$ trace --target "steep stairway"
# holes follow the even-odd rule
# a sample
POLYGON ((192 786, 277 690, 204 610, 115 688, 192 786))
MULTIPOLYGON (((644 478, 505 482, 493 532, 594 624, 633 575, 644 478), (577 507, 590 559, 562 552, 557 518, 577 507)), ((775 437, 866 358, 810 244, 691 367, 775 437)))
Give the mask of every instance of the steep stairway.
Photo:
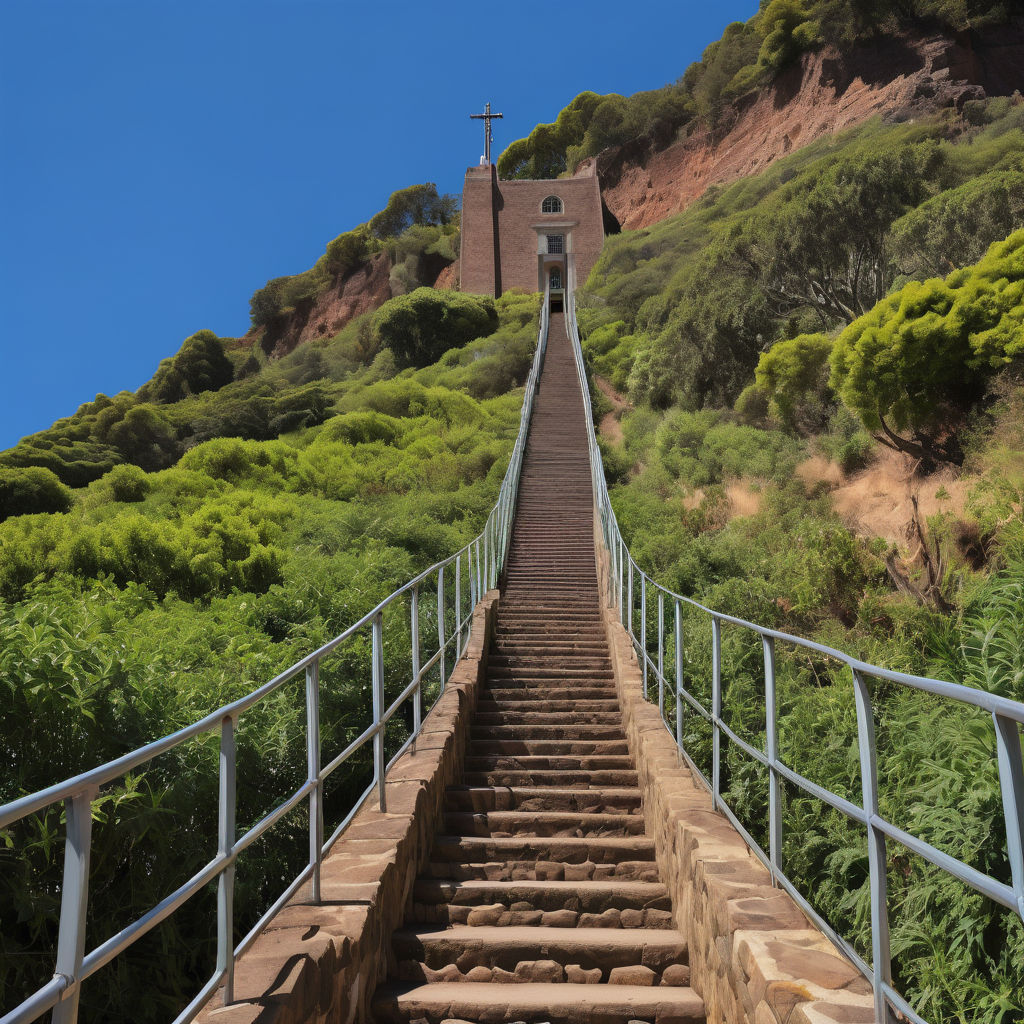
POLYGON ((622 727, 600 609, 594 550, 591 486, 583 402, 562 314, 552 314, 547 352, 522 471, 519 501, 486 682, 472 726, 463 782, 447 793, 443 833, 437 836, 430 861, 415 883, 410 917, 393 938, 395 973, 376 993, 373 1012, 379 1024, 455 1020, 494 1024, 513 1022, 564 1024, 696 1024, 705 1020, 702 1000, 690 989, 685 937, 672 927, 670 897, 658 876, 653 843, 646 835, 637 778, 622 727))

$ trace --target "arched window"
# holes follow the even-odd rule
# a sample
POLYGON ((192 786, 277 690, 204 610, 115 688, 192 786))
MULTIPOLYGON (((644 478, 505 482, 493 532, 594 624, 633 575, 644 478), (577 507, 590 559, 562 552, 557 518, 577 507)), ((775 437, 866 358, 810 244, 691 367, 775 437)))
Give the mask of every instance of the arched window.
POLYGON ((543 200, 542 205, 542 213, 563 213, 563 205, 562 201, 558 196, 550 195, 543 200))
POLYGON ((562 273, 560 267, 554 267, 551 271, 549 277, 550 290, 561 290, 563 286, 562 283, 562 273))

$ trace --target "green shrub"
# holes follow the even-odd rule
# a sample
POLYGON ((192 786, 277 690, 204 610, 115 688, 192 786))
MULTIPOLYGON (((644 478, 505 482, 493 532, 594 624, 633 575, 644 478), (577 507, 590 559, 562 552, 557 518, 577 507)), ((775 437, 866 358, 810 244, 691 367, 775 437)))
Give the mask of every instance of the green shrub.
POLYGON ((387 302, 374 316, 374 326, 382 343, 392 350, 399 367, 422 367, 434 362, 449 349, 460 347, 472 340, 492 333, 498 326, 498 317, 493 299, 450 292, 439 292, 431 288, 419 288, 413 292, 387 302))
POLYGON ((123 465, 115 467, 103 478, 103 482, 109 489, 112 500, 126 503, 139 502, 145 499, 150 490, 151 485, 149 476, 138 467, 133 465, 123 465))
POLYGON ((234 365, 225 354, 222 341, 212 331, 204 330, 188 337, 175 357, 162 361, 153 379, 139 389, 140 400, 164 404, 176 402, 191 394, 218 389, 234 380, 234 365))
POLYGON ((1024 352, 1024 230, 991 247, 984 260, 945 279, 911 283, 886 299, 840 334, 831 357, 833 387, 869 430, 874 431, 891 446, 928 459, 959 459, 959 448, 955 434, 949 437, 949 430, 963 424, 969 410, 981 398, 986 380, 996 371, 1024 352))
POLYGON ((62 484, 55 474, 46 468, 32 466, 12 469, 0 467, 0 520, 27 514, 65 512, 71 508, 74 499, 70 490, 62 484))
POLYGON ((771 413, 787 428, 805 436, 822 430, 835 407, 835 397, 829 385, 829 358, 832 348, 832 340, 823 334, 812 334, 779 341, 760 358, 755 373, 756 387, 771 401, 771 413))

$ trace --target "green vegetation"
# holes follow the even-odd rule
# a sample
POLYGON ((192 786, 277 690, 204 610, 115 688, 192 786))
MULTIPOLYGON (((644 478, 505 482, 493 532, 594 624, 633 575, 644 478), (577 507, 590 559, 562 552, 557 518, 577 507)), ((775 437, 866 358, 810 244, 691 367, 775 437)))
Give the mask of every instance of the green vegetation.
MULTIPOLYGON (((873 124, 800 151, 758 176, 713 191, 676 218, 610 239, 579 301, 585 353, 592 369, 628 393, 636 408, 622 416, 623 443, 602 439, 606 473, 620 526, 639 564, 662 584, 718 610, 817 640, 889 668, 950 679, 1024 701, 1024 665, 1018 623, 1024 577, 1024 384, 1024 216, 1019 196, 1024 159, 1024 109, 1018 100, 992 100, 915 126, 873 124), (909 547, 871 532, 870 503, 877 482, 864 483, 854 519, 837 513, 828 481, 878 460, 882 443, 913 454, 891 483, 895 493, 910 477, 938 514, 906 516, 915 540, 909 547), (939 464, 964 475, 967 503, 957 504, 929 472, 939 464)), ((892 821, 979 869, 1009 882, 991 718, 879 681, 873 685, 883 812, 892 821)), ((889 882, 896 984, 927 1019, 945 1024, 1024 1020, 1024 930, 1016 916, 951 880, 895 843, 890 843, 889 882)), ((798 773, 850 799, 860 800, 855 708, 849 673, 829 660, 777 644, 781 754, 798 773)), ((836 929, 870 960, 867 854, 863 830, 786 785, 783 860, 786 871, 836 929)), ((764 745, 763 658, 758 639, 728 625, 723 631, 723 700, 729 725, 749 743, 764 745)), ((734 744, 724 744, 723 792, 747 829, 766 847, 768 776, 734 744)), ((695 696, 710 707, 711 628, 705 616, 684 612, 685 676, 695 696)), ((696 714, 683 715, 686 748, 705 772, 710 770, 711 734, 696 714)))
POLYGON ((964 250, 954 241, 971 233, 971 251, 984 250, 1024 224, 1022 206, 1013 199, 1016 178, 1024 172, 1024 106, 1012 99, 971 104, 963 117, 943 115, 912 125, 884 125, 876 120, 831 140, 820 140, 779 162, 763 174, 711 191, 684 212, 653 227, 610 237, 581 297, 580 321, 597 370, 637 401, 662 409, 674 404, 731 406, 752 378, 760 356, 778 340, 843 328, 875 306, 895 286, 928 276, 930 264, 944 250, 957 259, 964 250), (979 195, 997 179, 1006 183, 1005 199, 979 207, 968 198, 979 195), (921 236, 922 217, 927 217, 925 258, 909 259, 910 238, 921 236))
MULTIPOLYGON (((241 380, 223 382, 224 359, 242 364, 248 353, 202 331, 137 394, 103 397, 4 455, 0 487, 0 706, 0 803, 95 766, 183 726, 259 685, 348 626, 401 583, 476 535, 496 496, 518 425, 521 393, 535 346, 537 296, 509 295, 496 302, 441 292, 400 298, 241 380), (416 368, 396 369, 407 358, 399 321, 409 303, 429 308, 449 350, 434 360, 442 336, 424 334, 416 368), (29 463, 46 456, 57 472, 29 463)), ((216 846, 217 744, 215 737, 181 746, 106 790, 95 804, 89 932, 92 945, 119 930, 182 883, 208 860, 216 846)), ((50 976, 59 897, 64 831, 59 807, 0 833, 1 1005, 9 1005, 50 976)), ((82 1019, 100 1022, 173 1017, 213 969, 214 889, 197 898, 84 986, 82 1019)), ((302 784, 306 770, 301 678, 243 716, 238 734, 239 830, 248 826, 302 784)), ((304 804, 257 843, 238 865, 237 939, 301 869, 308 826, 304 804)), ((340 648, 321 668, 323 749, 337 754, 369 723, 369 675, 364 641, 340 648)), ((332 776, 326 803, 330 829, 340 821, 372 773, 367 747, 332 776)), ((408 606, 384 624, 388 700, 409 682, 408 606)), ((409 726, 400 714, 389 728, 386 745, 393 754, 409 726)), ((422 603, 422 636, 437 636, 436 609, 422 603)), ((439 671, 427 678, 427 703, 437 693, 439 671)))
POLYGON ((615 94, 580 93, 550 124, 539 124, 527 138, 514 141, 500 156, 497 167, 503 178, 546 178, 573 171, 581 161, 608 147, 637 141, 657 149, 670 144, 698 122, 715 125, 731 102, 765 85, 803 53, 829 45, 842 47, 916 27, 957 31, 1005 23, 1012 10, 1010 2, 993 3, 982 0, 761 0, 759 12, 746 23, 732 23, 675 84, 625 97, 615 94))
POLYGON ((439 195, 433 183, 409 186, 392 194, 386 207, 363 225, 344 233, 328 243, 325 253, 312 268, 300 274, 272 279, 250 299, 251 322, 254 328, 280 328, 283 321, 298 310, 309 312, 318 296, 362 266, 375 254, 386 251, 392 255, 392 262, 401 265, 398 281, 402 287, 395 289, 396 278, 392 277, 393 295, 433 281, 420 280, 418 274, 422 257, 437 254, 448 263, 455 259, 458 246, 458 228, 457 197, 447 194, 439 195))
POLYGON ((960 445, 954 430, 982 397, 986 383, 994 374, 1024 354, 1024 231, 1020 231, 993 245, 986 257, 974 266, 953 272, 945 281, 938 279, 910 283, 884 300, 838 335, 832 355, 832 385, 845 404, 859 414, 867 428, 881 433, 883 442, 921 458, 958 458, 960 445), (912 439, 896 433, 907 428, 912 432, 912 439))

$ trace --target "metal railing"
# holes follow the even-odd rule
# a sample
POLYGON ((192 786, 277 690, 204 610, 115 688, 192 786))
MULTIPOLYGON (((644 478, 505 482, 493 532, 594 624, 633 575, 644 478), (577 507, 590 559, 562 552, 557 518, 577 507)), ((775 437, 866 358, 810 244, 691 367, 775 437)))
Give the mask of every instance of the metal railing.
POLYGON ((497 500, 481 533, 454 555, 435 564, 390 594, 348 629, 248 695, 213 712, 193 724, 101 766, 0 807, 0 830, 63 801, 66 811, 66 839, 54 977, 0 1019, 0 1024, 27 1024, 52 1009, 53 1024, 75 1024, 82 984, 213 882, 217 882, 217 959, 213 975, 176 1019, 176 1024, 190 1022, 222 983, 225 1003, 233 1002, 234 962, 248 949, 268 922, 303 885, 310 884, 312 901, 320 901, 321 862, 367 799, 376 791, 381 811, 386 810, 385 774, 392 764, 413 744, 423 724, 422 687, 427 673, 437 666, 442 691, 448 673, 468 646, 474 610, 486 591, 495 587, 507 554, 524 450, 546 344, 549 313, 547 300, 542 307, 537 347, 525 387, 519 429, 497 500), (220 731, 217 853, 204 867, 142 916, 88 952, 85 948, 91 848, 92 804, 103 787, 190 739, 220 731), (242 714, 304 672, 308 776, 301 786, 241 835, 236 832, 236 731, 242 714), (235 865, 240 854, 304 801, 309 801, 309 857, 306 865, 237 946, 234 942, 235 865), (349 639, 370 631, 372 699, 372 723, 324 765, 320 740, 320 663, 349 639), (327 778, 366 743, 372 743, 373 780, 325 843, 324 838, 323 791, 327 778), (410 681, 389 707, 384 706, 384 620, 389 611, 404 611, 404 598, 408 598, 411 641, 410 681), (420 661, 420 601, 428 591, 437 608, 438 645, 428 660, 420 661), (397 710, 412 699, 412 732, 390 760, 385 759, 385 729, 397 710), (446 613, 454 611, 454 627, 446 634, 446 613))
POLYGON ((886 849, 890 840, 1024 918, 1024 776, 1020 732, 1024 719, 1024 704, 959 684, 889 670, 851 657, 840 650, 716 611, 659 585, 638 566, 622 536, 609 497, 595 431, 575 307, 575 269, 571 264, 566 318, 585 404, 595 502, 607 556, 605 584, 612 608, 616 606, 643 670, 645 696, 650 700, 650 679, 656 680, 659 711, 684 760, 711 793, 714 807, 726 815, 771 874, 774 883, 788 892, 805 913, 858 968, 873 986, 876 1021, 890 1021, 892 1009, 916 1024, 928 1024, 892 986, 886 849), (869 680, 884 680, 989 712, 995 736, 1011 885, 953 857, 889 821, 880 813, 875 722, 869 680), (862 799, 858 804, 805 778, 780 758, 775 644, 782 643, 834 659, 848 668, 855 702, 862 799), (870 888, 871 962, 870 966, 798 890, 782 868, 783 819, 782 796, 786 782, 827 805, 866 830, 870 888), (764 750, 746 741, 723 719, 722 624, 736 626, 760 639, 763 666, 764 750), (768 850, 763 850, 722 795, 723 740, 727 740, 768 771, 768 850), (684 674, 683 608, 707 617, 711 631, 711 709, 706 708, 687 686, 684 674), (683 743, 683 708, 690 708, 712 732, 711 779, 702 772, 683 743), (666 692, 674 697, 674 723, 666 720, 666 692), (656 605, 655 642, 650 643, 649 616, 656 605), (668 646, 673 650, 668 667, 665 663, 668 646), (639 631, 636 621, 639 595, 639 631))

